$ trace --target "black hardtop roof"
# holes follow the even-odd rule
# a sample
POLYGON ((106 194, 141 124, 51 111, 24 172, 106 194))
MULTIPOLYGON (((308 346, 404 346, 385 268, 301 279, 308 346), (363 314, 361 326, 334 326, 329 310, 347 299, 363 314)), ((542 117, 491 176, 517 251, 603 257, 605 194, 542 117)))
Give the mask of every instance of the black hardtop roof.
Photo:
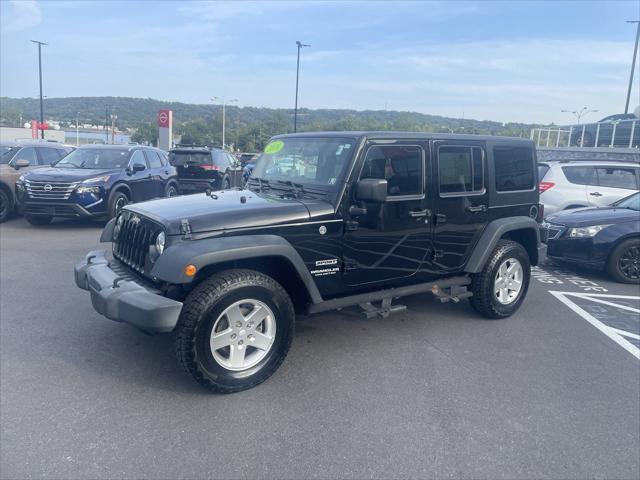
POLYGON ((426 140, 435 140, 486 141, 525 144, 534 147, 534 141, 517 137, 512 137, 485 135, 475 135, 442 133, 410 132, 380 131, 343 131, 341 132, 329 131, 327 132, 308 132, 285 134, 278 135, 273 137, 275 139, 297 137, 348 137, 362 139, 362 138, 386 140, 401 139, 406 139, 413 140, 417 139, 426 140))

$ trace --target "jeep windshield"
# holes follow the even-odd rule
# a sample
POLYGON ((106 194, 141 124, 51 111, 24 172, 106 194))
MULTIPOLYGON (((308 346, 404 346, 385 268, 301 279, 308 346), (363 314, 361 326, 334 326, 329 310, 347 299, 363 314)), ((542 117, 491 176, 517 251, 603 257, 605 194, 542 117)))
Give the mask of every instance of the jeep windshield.
POLYGON ((345 137, 282 137, 271 141, 265 148, 264 152, 258 160, 251 176, 254 184, 260 183, 267 184, 272 188, 294 188, 301 186, 308 188, 335 191, 343 177, 345 168, 350 162, 355 149, 356 139, 345 137))
POLYGON ((77 149, 67 155, 55 164, 55 168, 70 168, 93 169, 111 169, 124 168, 127 166, 130 154, 126 149, 90 149, 77 149))

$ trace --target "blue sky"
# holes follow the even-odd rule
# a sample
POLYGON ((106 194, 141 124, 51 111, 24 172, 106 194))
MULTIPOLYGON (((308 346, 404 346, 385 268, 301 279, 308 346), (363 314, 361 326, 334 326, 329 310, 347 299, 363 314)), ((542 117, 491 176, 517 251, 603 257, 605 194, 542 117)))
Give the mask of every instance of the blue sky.
MULTIPOLYGON (((640 18, 640 1, 440 2, 319 2, 287 1, 281 2, 63 1, 0 1, 0 95, 14 97, 38 96, 36 46, 28 41, 35 38, 50 44, 43 48, 44 94, 49 97, 105 95, 147 97, 193 103, 207 103, 212 95, 238 99, 241 106, 292 107, 295 84, 296 39, 313 45, 302 52, 300 90, 301 107, 406 110, 456 117, 506 121, 570 123, 571 117, 559 110, 586 107, 600 110, 591 119, 623 111, 636 28, 624 21, 640 18)), ((640 102, 640 75, 636 74, 632 109, 640 102)))

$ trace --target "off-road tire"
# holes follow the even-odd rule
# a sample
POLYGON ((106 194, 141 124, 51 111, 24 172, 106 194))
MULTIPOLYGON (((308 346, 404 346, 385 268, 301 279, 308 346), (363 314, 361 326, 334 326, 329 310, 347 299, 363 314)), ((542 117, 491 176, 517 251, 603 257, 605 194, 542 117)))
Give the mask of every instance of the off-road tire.
POLYGON ((492 319, 502 319, 510 316, 518 310, 526 296, 530 280, 530 260, 526 250, 519 243, 508 240, 500 240, 491 254, 481 272, 472 275, 472 282, 471 287, 473 295, 470 299, 470 303, 475 310, 487 318, 492 319), (516 258, 520 263, 523 270, 522 286, 517 298, 511 303, 506 305, 499 302, 494 292, 494 283, 500 265, 509 258, 516 258))
POLYGON ((52 216, 38 215, 25 215, 25 219, 32 225, 37 226, 43 226, 48 225, 52 222, 53 218, 52 216))
POLYGON ((108 205, 108 220, 116 217, 122 207, 118 208, 120 202, 125 201, 124 206, 129 203, 130 199, 124 192, 120 191, 115 191, 110 197, 108 205))
POLYGON ((4 188, 0 188, 0 223, 5 222, 9 217, 13 211, 13 203, 12 198, 9 194, 4 188))
POLYGON ((293 338, 295 319, 294 309, 290 298, 282 286, 270 277, 252 270, 227 270, 213 275, 197 286, 186 298, 174 335, 174 347, 179 362, 187 373, 193 377, 199 384, 213 392, 220 393, 233 393, 252 388, 268 379, 281 365, 289 350, 293 338), (209 343, 212 328, 219 315, 230 305, 240 300, 249 298, 256 299, 268 305, 274 314, 277 327, 274 342, 267 354, 260 362, 248 369, 236 372, 224 368, 215 361, 209 343))
POLYGON ((607 263, 607 267, 606 269, 608 273, 616 282, 623 283, 636 284, 640 283, 640 278, 630 278, 624 274, 620 267, 621 267, 620 262, 621 257, 630 249, 640 249, 640 238, 631 238, 620 243, 612 252, 607 263))

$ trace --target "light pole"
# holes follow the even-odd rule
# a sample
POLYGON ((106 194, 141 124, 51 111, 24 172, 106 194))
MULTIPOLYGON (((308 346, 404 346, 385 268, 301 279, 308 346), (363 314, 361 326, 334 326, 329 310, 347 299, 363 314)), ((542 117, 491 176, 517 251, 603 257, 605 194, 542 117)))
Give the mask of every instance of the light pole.
POLYGON ((226 104, 229 103, 238 102, 238 99, 231 99, 226 102, 225 97, 212 97, 210 101, 214 102, 217 100, 221 100, 222 104, 222 149, 225 150, 225 126, 226 118, 225 120, 226 114, 226 104))
POLYGON ((39 80, 40 102, 40 118, 41 138, 44 139, 44 130, 42 127, 44 123, 43 102, 42 74, 41 51, 42 45, 48 45, 45 43, 40 41, 34 40, 30 41, 38 45, 38 53, 39 75, 39 80))
POLYGON ((294 133, 297 132, 297 121, 298 99, 299 75, 300 53, 301 48, 306 47, 312 46, 308 44, 303 44, 299 41, 296 41, 297 49, 297 58, 296 81, 295 101, 294 116, 294 133))
POLYGON ((580 124, 581 117, 589 113, 594 113, 599 111, 595 109, 589 110, 586 106, 582 108, 582 109, 574 111, 568 110, 561 110, 562 113, 570 113, 576 116, 577 120, 577 123, 580 124))
POLYGON ((627 23, 633 23, 637 24, 637 28, 636 37, 631 69, 629 82, 624 114, 627 114, 628 112, 633 81, 635 68, 639 42, 640 40, 640 21, 627 21, 627 23))
POLYGON ((76 145, 79 146, 79 113, 81 112, 76 112, 76 145))

